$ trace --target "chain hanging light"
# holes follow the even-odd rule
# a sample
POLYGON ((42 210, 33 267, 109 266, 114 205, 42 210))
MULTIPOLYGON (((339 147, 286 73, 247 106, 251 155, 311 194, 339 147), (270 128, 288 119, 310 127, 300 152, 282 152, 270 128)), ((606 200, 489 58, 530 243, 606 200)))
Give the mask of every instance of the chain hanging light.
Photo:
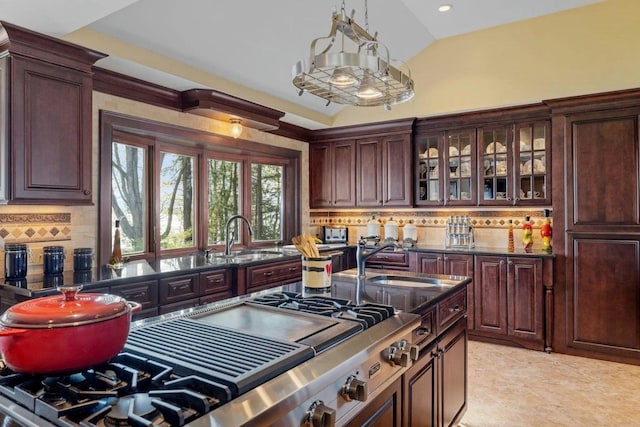
POLYGON ((304 60, 298 61, 293 68, 293 83, 299 90, 301 96, 305 91, 327 100, 327 106, 330 102, 356 106, 383 106, 389 110, 392 105, 406 101, 414 97, 413 81, 406 66, 406 73, 392 65, 387 47, 377 40, 377 33, 373 36, 369 34, 368 21, 368 6, 365 0, 365 30, 354 21, 355 10, 347 17, 345 11, 345 4, 343 0, 341 11, 333 13, 331 30, 329 36, 316 38, 311 43, 309 62, 304 60), (352 44, 353 52, 345 51, 345 43, 352 44))

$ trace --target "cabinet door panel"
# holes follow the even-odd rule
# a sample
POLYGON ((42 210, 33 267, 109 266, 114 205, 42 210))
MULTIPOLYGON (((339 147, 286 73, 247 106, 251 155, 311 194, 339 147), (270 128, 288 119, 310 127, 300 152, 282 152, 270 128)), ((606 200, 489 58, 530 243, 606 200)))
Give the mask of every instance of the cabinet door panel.
POLYGON ((458 421, 466 409, 467 404, 467 333, 465 320, 461 319, 441 340, 439 358, 440 370, 442 377, 441 381, 442 405, 442 426, 448 426, 453 425, 454 421, 458 421))
POLYGON ((569 345, 577 348, 639 355, 640 347, 640 240, 620 240, 583 237, 575 237, 571 242, 572 252, 566 259, 573 261, 568 282, 567 310, 568 314, 567 340, 569 345))
POLYGON ((383 204, 397 206, 409 206, 411 203, 411 174, 409 173, 411 166, 411 143, 409 135, 399 135, 401 136, 388 137, 383 140, 384 153, 383 158, 385 162, 383 166, 384 174, 383 184, 384 188, 383 192, 384 196, 383 204))
POLYGON ((436 381, 435 366, 436 358, 432 356, 432 351, 435 355, 435 345, 421 352, 422 356, 406 373, 403 377, 403 397, 404 401, 403 414, 403 425, 410 427, 432 426, 436 425, 436 413, 435 409, 436 405, 435 399, 436 381))
POLYGON ((443 268, 442 266, 443 262, 443 255, 439 253, 421 253, 417 255, 417 271, 421 273, 438 274, 442 274, 443 268))
POLYGON ((91 78, 86 74, 55 65, 13 56, 11 60, 11 78, 13 89, 11 93, 11 123, 13 147, 11 194, 12 199, 26 202, 39 200, 75 203, 91 203, 91 197, 91 88, 91 78))
POLYGON ((357 206, 380 206, 382 203, 381 191, 382 187, 381 179, 382 175, 381 167, 382 163, 381 158, 381 148, 379 139, 370 139, 358 140, 357 145, 357 206))
POLYGON ((504 257, 478 256, 474 267, 475 329, 498 333, 505 335, 507 334, 507 306, 506 283, 506 263, 504 257))
POLYGON ((332 177, 331 158, 331 144, 310 144, 309 151, 309 160, 310 168, 309 182, 310 188, 310 207, 327 207, 332 206, 332 188, 333 182, 332 177))
POLYGON ((333 182, 333 200, 334 206, 349 207, 355 206, 356 196, 356 190, 355 186, 356 182, 355 171, 356 164, 355 159, 355 141, 349 141, 347 142, 338 142, 334 144, 333 163, 334 161, 333 182))
POLYGON ((571 159, 573 175, 573 210, 568 210, 570 222, 577 226, 600 225, 640 225, 640 166, 638 156, 639 145, 638 140, 638 115, 621 115, 591 120, 589 117, 573 121, 571 159))
POLYGON ((517 258, 509 257, 508 262, 508 287, 507 291, 508 297, 508 321, 509 335, 532 339, 543 340, 544 323, 543 318, 543 302, 542 259, 517 258))

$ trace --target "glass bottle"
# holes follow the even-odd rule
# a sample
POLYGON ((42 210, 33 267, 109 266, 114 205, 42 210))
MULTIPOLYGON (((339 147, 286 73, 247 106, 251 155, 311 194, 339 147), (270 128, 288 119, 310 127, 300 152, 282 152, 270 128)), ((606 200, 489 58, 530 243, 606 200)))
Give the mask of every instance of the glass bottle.
POLYGON ((552 238, 552 229, 550 217, 550 209, 544 209, 544 217, 545 219, 540 231, 540 234, 542 238, 542 249, 547 252, 551 252, 552 248, 551 240, 552 238))
POLYGON ((533 245, 533 233, 532 226, 530 222, 530 217, 525 215, 525 219, 523 225, 523 237, 522 239, 524 248, 526 252, 530 252, 533 245))
POLYGON ((510 219, 508 222, 508 252, 512 253, 513 252, 515 251, 514 236, 513 221, 510 219))
POLYGON ((115 227, 112 253, 109 264, 115 267, 121 267, 122 265, 121 237, 120 232, 120 221, 116 219, 115 223, 115 227))

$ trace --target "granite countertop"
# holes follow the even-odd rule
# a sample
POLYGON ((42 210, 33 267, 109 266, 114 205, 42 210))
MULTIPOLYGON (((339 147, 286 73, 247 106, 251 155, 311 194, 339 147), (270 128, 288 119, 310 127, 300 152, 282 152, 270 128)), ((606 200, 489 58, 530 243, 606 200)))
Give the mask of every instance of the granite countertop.
MULTIPOLYGON (((132 279, 141 280, 151 280, 183 274, 190 274, 224 268, 263 264, 296 259, 300 257, 300 253, 289 245, 282 247, 264 248, 251 252, 265 253, 265 258, 245 258, 237 257, 227 258, 214 254, 207 257, 203 253, 167 258, 154 262, 140 260, 128 262, 120 269, 113 269, 107 266, 103 266, 85 271, 65 271, 62 275, 50 276, 36 275, 17 280, 6 280, 0 283, 0 287, 4 286, 16 294, 31 297, 48 295, 57 293, 56 287, 65 284, 83 284, 86 290, 95 289, 107 286, 130 283, 132 279)), ((480 247, 470 248, 464 247, 446 248, 441 245, 429 244, 419 244, 413 247, 405 248, 406 252, 429 252, 452 253, 475 255, 494 255, 536 257, 554 257, 552 253, 545 252, 539 249, 526 252, 521 247, 509 253, 505 247, 480 247)), ((326 253, 356 246, 347 244, 333 244, 329 245, 318 245, 320 250, 326 253)))

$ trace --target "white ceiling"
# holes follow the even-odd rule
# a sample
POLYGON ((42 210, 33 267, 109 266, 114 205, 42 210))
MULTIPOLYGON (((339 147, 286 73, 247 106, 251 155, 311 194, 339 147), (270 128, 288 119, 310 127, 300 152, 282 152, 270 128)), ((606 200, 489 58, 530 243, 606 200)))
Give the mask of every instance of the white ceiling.
MULTIPOLYGON (((329 116, 338 112, 342 106, 335 104, 325 106, 326 102, 309 94, 300 96, 291 82, 291 69, 295 62, 308 56, 311 39, 328 35, 333 8, 340 9, 342 0, 108 0, 0 0, 0 19, 46 34, 61 37, 85 27, 251 89, 329 116)), ((368 4, 369 29, 389 48, 392 58, 406 62, 434 41, 443 38, 595 3, 602 0, 372 0, 368 4), (452 5, 451 11, 441 14, 437 9, 443 2, 452 5)), ((131 60, 110 56, 98 62, 99 66, 180 90, 207 87, 201 83, 186 80, 170 73, 159 71, 131 60)), ((346 0, 347 13, 355 9, 355 21, 364 27, 364 0, 346 0)), ((284 120, 313 129, 314 125, 303 117, 287 115, 284 120)))

